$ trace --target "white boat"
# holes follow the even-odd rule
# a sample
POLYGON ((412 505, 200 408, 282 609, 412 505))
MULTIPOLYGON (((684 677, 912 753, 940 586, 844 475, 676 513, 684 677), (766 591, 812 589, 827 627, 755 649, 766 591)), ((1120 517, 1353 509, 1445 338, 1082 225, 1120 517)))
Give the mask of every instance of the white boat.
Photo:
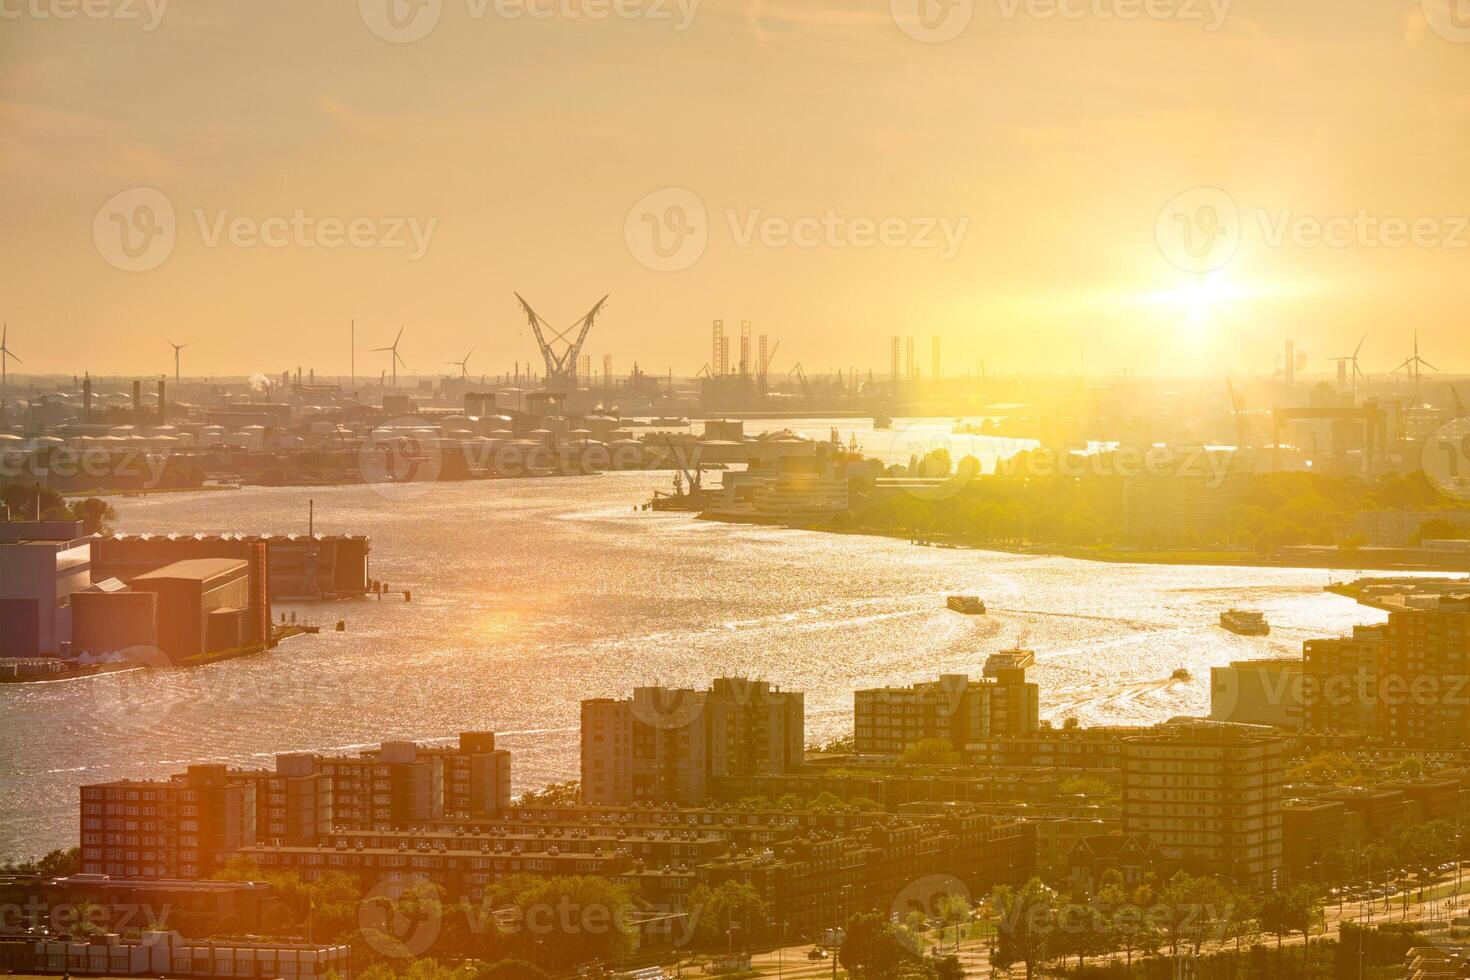
POLYGON ((1220 614, 1220 625, 1224 628, 1239 635, 1256 636, 1264 636, 1270 634, 1270 626, 1261 612, 1232 609, 1220 614))

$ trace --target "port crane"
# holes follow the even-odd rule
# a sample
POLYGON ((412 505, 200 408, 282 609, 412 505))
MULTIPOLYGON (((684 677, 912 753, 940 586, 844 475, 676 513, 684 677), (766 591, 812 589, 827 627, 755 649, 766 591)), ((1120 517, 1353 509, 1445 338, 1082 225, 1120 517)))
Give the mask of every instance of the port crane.
POLYGON ((666 439, 673 460, 679 471, 675 475, 675 483, 676 493, 682 493, 682 487, 687 485, 690 495, 697 494, 701 488, 702 478, 702 471, 697 461, 692 471, 684 464, 682 456, 678 448, 673 445, 672 440, 666 439))
POLYGON ((526 315, 546 364, 546 388, 571 390, 576 388, 578 361, 583 345, 596 317, 608 299, 606 295, 584 316, 563 330, 558 331, 531 308, 527 302, 519 293, 514 293, 526 315), (559 354, 552 347, 556 344, 567 344, 566 348, 559 354), (578 331, 574 340, 569 338, 573 331, 578 331))

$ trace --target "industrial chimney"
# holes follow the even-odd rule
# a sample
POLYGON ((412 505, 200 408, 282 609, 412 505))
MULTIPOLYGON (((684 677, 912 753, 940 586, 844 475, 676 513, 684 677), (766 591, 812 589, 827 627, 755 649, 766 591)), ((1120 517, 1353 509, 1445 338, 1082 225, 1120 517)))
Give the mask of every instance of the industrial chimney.
POLYGON ((133 419, 135 423, 140 423, 142 419, 141 394, 141 381, 135 380, 133 383, 132 395, 133 407, 133 419))
POLYGON ((167 419, 166 404, 166 393, 165 380, 161 379, 157 382, 158 407, 158 420, 160 424, 165 424, 167 419))

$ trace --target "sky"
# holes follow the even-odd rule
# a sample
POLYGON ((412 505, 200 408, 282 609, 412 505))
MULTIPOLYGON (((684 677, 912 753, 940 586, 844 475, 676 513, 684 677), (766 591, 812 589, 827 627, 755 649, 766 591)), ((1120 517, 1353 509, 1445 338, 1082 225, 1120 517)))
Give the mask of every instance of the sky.
POLYGON ((914 336, 920 369, 930 371, 930 337, 941 337, 943 372, 1094 372, 1270 374, 1288 337, 1319 372, 1363 341, 1362 368, 1382 374, 1409 355, 1416 329, 1424 357, 1446 372, 1470 369, 1470 0, 297 0, 0 0, 0 316, 25 372, 171 373, 170 339, 185 344, 184 374, 276 372, 301 365, 324 377, 349 372, 349 323, 356 321, 358 375, 377 375, 399 326, 408 371, 444 374, 473 347, 470 372, 495 374, 539 357, 514 292, 555 325, 570 324, 610 294, 585 346, 596 366, 691 374, 711 360, 711 321, 780 339, 772 370, 888 369, 890 336, 914 336))

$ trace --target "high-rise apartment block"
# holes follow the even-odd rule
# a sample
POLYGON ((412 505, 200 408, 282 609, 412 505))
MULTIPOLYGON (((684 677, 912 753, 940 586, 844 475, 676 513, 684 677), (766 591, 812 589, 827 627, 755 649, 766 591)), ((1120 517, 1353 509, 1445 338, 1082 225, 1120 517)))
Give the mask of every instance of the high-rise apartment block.
POLYGON ((1387 624, 1355 628, 1352 637, 1308 641, 1304 647, 1306 685, 1303 698, 1304 727, 1311 732, 1371 734, 1393 745, 1436 748, 1464 747, 1470 739, 1470 592, 1418 597, 1414 603, 1391 610, 1387 624))
POLYGON ((697 804, 709 797, 709 780, 720 776, 746 777, 794 772, 804 758, 804 696, 799 692, 784 692, 767 682, 736 678, 719 678, 706 690, 639 687, 630 699, 592 699, 581 702, 581 765, 583 798, 589 804, 623 805, 634 802, 697 804))
POLYGON ((510 805, 510 755, 495 748, 493 732, 462 732, 456 745, 425 747, 406 742, 390 742, 352 758, 296 753, 278 755, 275 770, 233 770, 221 765, 196 766, 167 780, 114 782, 81 787, 82 862, 84 872, 137 877, 188 878, 209 876, 231 851, 254 844, 309 848, 330 832, 348 830, 385 830, 450 819, 498 816, 510 805))
POLYGON ((854 722, 855 750, 862 753, 896 755, 918 742, 937 739, 949 742, 959 752, 971 744, 995 736, 1025 735, 1039 730, 1039 686, 1025 680, 1026 671, 1034 662, 1032 651, 1014 650, 994 654, 987 659, 981 681, 962 674, 941 675, 936 681, 918 683, 906 688, 895 687, 860 690, 854 694, 854 722))
POLYGON ((1284 778, 1285 740, 1255 727, 1203 722, 1167 724, 1152 732, 1124 741, 1122 811, 1124 836, 1137 835, 1148 839, 1158 849, 1160 860, 1169 866, 1246 883, 1265 884, 1282 864, 1282 785, 1284 778))
POLYGON ((256 842, 256 785, 234 777, 224 765, 197 765, 168 781, 120 781, 81 787, 81 859, 83 873, 147 878, 189 878, 209 876, 226 853, 256 842))

